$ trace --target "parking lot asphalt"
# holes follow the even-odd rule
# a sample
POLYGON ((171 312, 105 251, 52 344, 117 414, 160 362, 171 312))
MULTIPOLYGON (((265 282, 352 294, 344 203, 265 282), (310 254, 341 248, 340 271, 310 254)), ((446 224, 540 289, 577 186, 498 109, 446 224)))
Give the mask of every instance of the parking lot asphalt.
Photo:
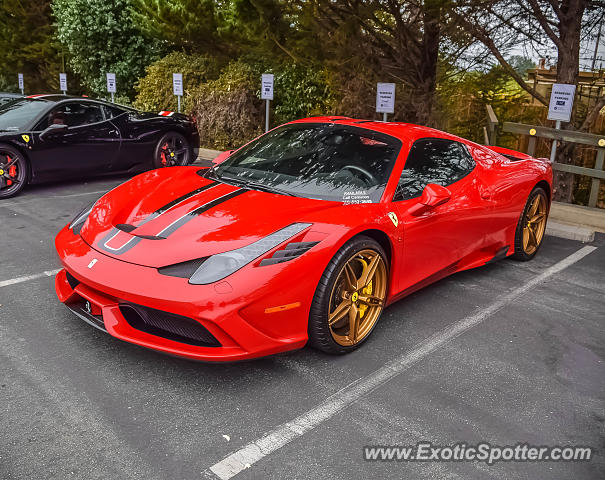
POLYGON ((447 278, 387 308, 368 343, 348 356, 331 357, 308 348, 259 360, 230 364, 204 364, 169 357, 119 341, 83 323, 57 301, 51 272, 60 267, 54 249, 54 235, 82 208, 128 177, 117 177, 27 188, 21 196, 0 203, 0 479, 181 479, 214 478, 232 454, 255 447, 266 434, 277 436, 296 418, 316 419, 289 439, 268 445, 235 479, 349 479, 353 478, 484 479, 605 479, 605 281, 605 236, 599 235, 573 264, 566 260, 586 246, 578 242, 547 237, 536 259, 525 264, 507 260, 447 278), (495 445, 578 445, 594 447, 596 455, 590 462, 500 462, 491 466, 476 462, 368 462, 363 459, 364 445, 414 445, 421 440, 441 445, 489 443, 495 445))

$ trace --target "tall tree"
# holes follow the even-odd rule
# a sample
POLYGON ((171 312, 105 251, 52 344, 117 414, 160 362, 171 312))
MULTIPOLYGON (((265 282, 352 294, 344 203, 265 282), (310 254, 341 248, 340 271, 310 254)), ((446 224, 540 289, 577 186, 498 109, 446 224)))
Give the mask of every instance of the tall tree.
POLYGON ((31 93, 49 91, 57 81, 56 76, 61 66, 60 59, 53 41, 54 30, 51 15, 50 0, 3 0, 0 6, 0 72, 6 77, 5 82, 17 88, 17 73, 24 73, 26 90, 31 93))
MULTIPOLYGON (((529 94, 544 105, 548 105, 548 100, 520 75, 506 59, 507 53, 522 46, 534 51, 541 49, 554 49, 557 53, 557 83, 578 84, 580 45, 583 33, 589 32, 596 23, 605 21, 605 2, 598 0, 463 0, 452 9, 450 19, 453 24, 462 28, 485 46, 515 81, 529 94)), ((605 105, 605 95, 590 105, 586 116, 579 119, 577 113, 571 123, 563 127, 586 131, 590 128, 605 105)), ((559 172, 555 175, 555 198, 570 201, 572 194, 573 178, 571 174, 559 172)), ((558 151, 557 161, 563 163, 572 163, 573 159, 574 144, 569 143, 558 151)))
POLYGON ((171 49, 183 50, 189 53, 217 53, 217 48, 221 49, 225 46, 218 40, 218 33, 217 2, 213 0, 132 0, 132 8, 133 20, 138 28, 149 36, 155 38, 160 39, 168 44, 171 49))
POLYGON ((135 81, 144 73, 144 68, 159 56, 161 46, 159 41, 145 36, 137 29, 132 20, 131 12, 132 0, 114 0, 110 2, 103 0, 53 0, 52 7, 56 20, 59 40, 69 52, 69 64, 91 91, 97 94, 106 94, 106 72, 115 73, 118 93, 133 98, 135 81))
MULTIPOLYGON (((318 37, 317 48, 313 49, 306 48, 309 41, 300 39, 302 48, 298 48, 287 35, 282 35, 290 47, 288 50, 303 58, 321 56, 321 60, 331 66, 339 74, 348 71, 348 76, 358 76, 363 70, 370 70, 372 80, 388 81, 403 84, 405 91, 398 93, 398 98, 404 98, 404 106, 396 117, 412 122, 428 125, 435 125, 435 92, 442 58, 448 54, 458 55, 462 50, 451 49, 440 53, 440 47, 452 39, 447 24, 443 19, 449 8, 451 0, 296 0, 292 2, 282 2, 282 8, 293 30, 307 32, 318 37)), ((452 64, 452 58, 447 58, 443 65, 452 64)), ((273 22, 269 27, 280 24, 273 22)), ((373 89, 369 84, 365 88, 373 89)))

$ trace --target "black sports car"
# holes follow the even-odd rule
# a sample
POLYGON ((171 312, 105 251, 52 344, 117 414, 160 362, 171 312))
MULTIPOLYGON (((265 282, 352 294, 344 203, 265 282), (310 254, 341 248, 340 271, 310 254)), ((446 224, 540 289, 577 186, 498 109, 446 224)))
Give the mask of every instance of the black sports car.
POLYGON ((168 166, 188 164, 195 160, 199 146, 199 135, 195 121, 188 116, 172 112, 148 113, 94 99, 61 95, 35 95, 12 100, 0 107, 0 199, 17 195, 27 183, 37 183, 68 178, 141 171, 168 166))
POLYGON ((11 93, 4 92, 0 92, 0 106, 9 102, 17 98, 21 98, 23 96, 22 95, 11 93))

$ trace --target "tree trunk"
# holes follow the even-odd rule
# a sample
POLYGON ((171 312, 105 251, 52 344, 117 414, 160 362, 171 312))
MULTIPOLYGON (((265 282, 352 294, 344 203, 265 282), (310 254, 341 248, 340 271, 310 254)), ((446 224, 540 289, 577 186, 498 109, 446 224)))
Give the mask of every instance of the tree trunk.
MULTIPOLYGON (((559 24, 559 36, 563 48, 558 48, 557 69, 557 83, 572 84, 577 84, 579 69, 579 53, 582 17, 586 6, 585 0, 567 0, 561 3, 561 16, 559 24)), ((555 172, 553 181, 554 199, 558 201, 572 202, 574 183, 574 174, 563 172, 555 172)), ((562 149, 560 144, 554 161, 565 164, 574 164, 575 145, 569 145, 562 149)), ((562 127, 569 130, 574 127, 573 123, 567 123, 562 127)))
POLYGON ((418 85, 417 106, 417 122, 423 125, 430 126, 434 125, 433 111, 435 100, 436 81, 441 30, 441 10, 442 0, 426 0, 424 5, 423 18, 424 29, 423 33, 420 69, 420 81, 418 85))

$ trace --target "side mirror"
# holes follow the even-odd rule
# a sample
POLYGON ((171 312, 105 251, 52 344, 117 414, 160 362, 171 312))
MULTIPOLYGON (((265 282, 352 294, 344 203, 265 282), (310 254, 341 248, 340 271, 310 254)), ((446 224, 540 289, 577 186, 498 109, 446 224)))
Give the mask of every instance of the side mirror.
POLYGON ((43 141, 49 138, 54 135, 61 134, 68 130, 68 126, 64 124, 52 124, 44 130, 44 131, 40 133, 39 137, 41 141, 43 141))
POLYGON ((451 192, 446 188, 440 185, 434 184, 427 184, 424 189, 419 202, 408 209, 408 213, 414 216, 418 216, 438 206, 448 202, 451 197, 451 192))

